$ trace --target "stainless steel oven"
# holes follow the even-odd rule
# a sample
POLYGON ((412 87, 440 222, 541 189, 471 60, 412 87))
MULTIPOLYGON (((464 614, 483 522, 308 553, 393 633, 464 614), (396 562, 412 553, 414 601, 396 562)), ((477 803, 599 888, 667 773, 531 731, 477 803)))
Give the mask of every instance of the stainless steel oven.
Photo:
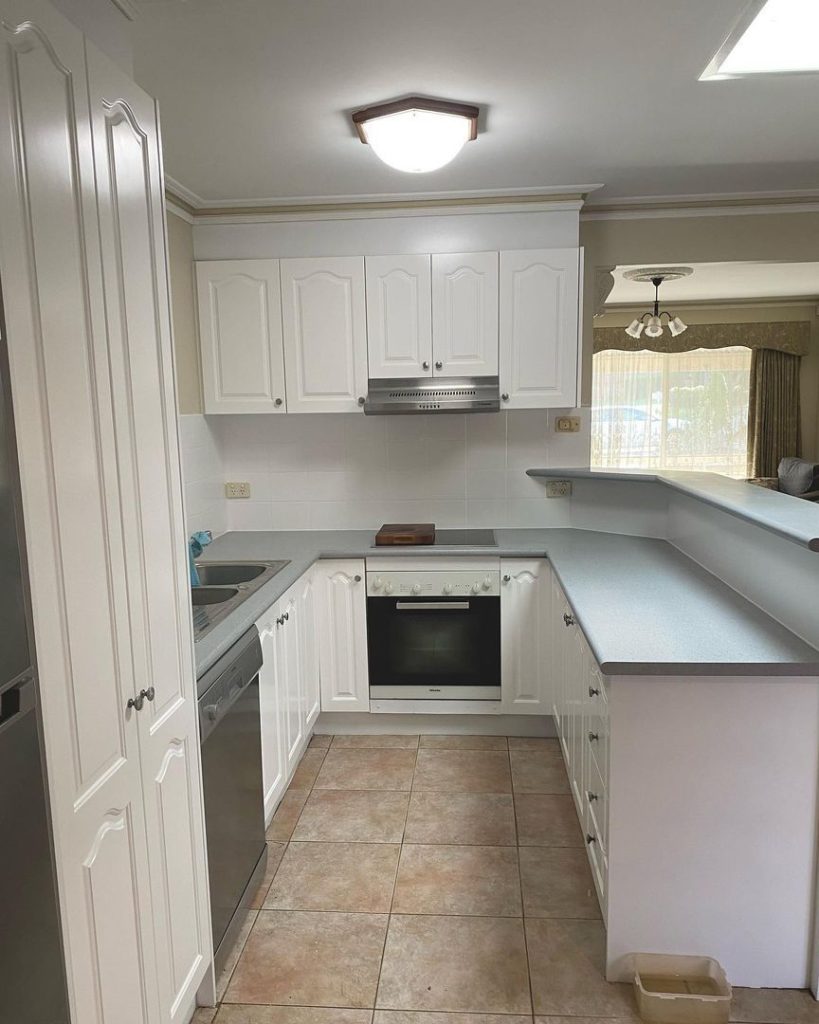
POLYGON ((380 571, 376 569, 367 572, 367 618, 370 696, 377 699, 500 700, 500 580, 498 571, 480 568, 471 570, 420 570, 380 571))

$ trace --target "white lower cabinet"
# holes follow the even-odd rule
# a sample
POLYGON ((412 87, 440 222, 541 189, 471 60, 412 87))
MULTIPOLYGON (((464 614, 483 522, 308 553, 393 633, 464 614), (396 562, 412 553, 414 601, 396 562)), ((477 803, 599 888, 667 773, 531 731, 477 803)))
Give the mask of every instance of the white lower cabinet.
POLYGON ((256 622, 262 643, 263 664, 260 674, 260 702, 262 729, 263 784, 266 821, 270 818, 298 764, 318 713, 318 665, 316 655, 317 638, 314 599, 314 570, 310 569, 256 622))
POLYGON ((322 711, 369 711, 368 653, 367 648, 365 565, 363 559, 321 560, 316 566, 322 711))
POLYGON ((584 833, 592 874, 603 914, 606 920, 608 873, 608 701, 605 680, 559 584, 553 579, 551 583, 552 604, 551 628, 547 633, 551 640, 551 662, 555 664, 554 715, 568 774, 571 792, 584 833))
POLYGON ((506 559, 501 561, 501 644, 502 702, 504 714, 550 714, 554 703, 553 692, 554 679, 549 651, 548 633, 551 603, 551 569, 545 559, 506 559))

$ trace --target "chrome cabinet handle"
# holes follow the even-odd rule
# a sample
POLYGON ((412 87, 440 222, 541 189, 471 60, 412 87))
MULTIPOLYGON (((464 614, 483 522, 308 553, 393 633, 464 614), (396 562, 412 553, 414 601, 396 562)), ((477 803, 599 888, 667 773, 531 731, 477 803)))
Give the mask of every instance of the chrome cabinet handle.
POLYGON ((143 689, 140 695, 150 702, 153 702, 155 697, 155 688, 152 684, 148 689, 143 689))
POLYGON ((594 742, 599 740, 599 733, 589 732, 588 737, 589 743, 594 742))
POLYGON ((597 841, 596 836, 590 833, 586 833, 586 841, 588 845, 592 845, 597 841))
POLYGON ((436 361, 435 364, 435 368, 439 370, 443 368, 443 363, 440 361, 436 361))
POLYGON ((280 398, 276 398, 274 401, 274 406, 277 407, 281 407, 284 401, 280 398))
POLYGON ((289 619, 289 612, 285 612, 282 617, 284 621, 288 621, 289 619))
POLYGON ((428 370, 430 366, 430 365, 429 361, 425 360, 422 363, 422 367, 424 370, 428 370))
POLYGON ((504 392, 501 396, 501 398, 504 402, 509 401, 509 394, 504 392))
POLYGON ((126 711, 132 708, 138 712, 142 710, 146 699, 150 702, 153 702, 155 695, 155 687, 152 686, 147 689, 142 689, 135 698, 129 698, 126 705, 126 711))
POLYGON ((594 697, 599 696, 601 692, 599 688, 597 688, 590 686, 588 690, 589 697, 594 697))
POLYGON ((598 796, 595 792, 588 791, 587 796, 590 803, 598 800, 598 796))
POLYGON ((567 627, 571 626, 575 624, 575 620, 574 616, 566 613, 564 613, 562 617, 563 617, 564 625, 567 627))
POLYGON ((281 626, 283 625, 285 620, 284 616, 280 616, 276 618, 276 624, 277 626, 281 626))
POLYGON ((362 407, 365 403, 365 398, 362 396, 357 399, 357 404, 362 407))
POLYGON ((507 574, 503 576, 503 582, 508 584, 511 580, 511 576, 507 574))
POLYGON ((360 574, 355 574, 357 575, 354 575, 353 579, 355 583, 359 583, 363 580, 360 574))

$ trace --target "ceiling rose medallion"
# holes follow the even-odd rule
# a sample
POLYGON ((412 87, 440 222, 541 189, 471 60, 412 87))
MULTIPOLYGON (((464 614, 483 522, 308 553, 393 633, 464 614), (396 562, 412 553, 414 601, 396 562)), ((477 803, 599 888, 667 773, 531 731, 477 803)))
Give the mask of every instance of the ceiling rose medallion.
POLYGON ((395 169, 411 173, 424 173, 439 169, 453 160, 467 142, 477 138, 479 110, 477 106, 442 100, 414 96, 365 108, 352 114, 352 120, 361 141, 369 145, 382 161, 395 169))

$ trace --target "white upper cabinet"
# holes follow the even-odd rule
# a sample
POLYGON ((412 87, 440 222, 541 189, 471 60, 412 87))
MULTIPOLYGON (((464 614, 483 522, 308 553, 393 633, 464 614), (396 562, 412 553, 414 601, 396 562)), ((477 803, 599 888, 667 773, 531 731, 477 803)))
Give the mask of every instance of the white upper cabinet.
POLYGON ((369 378, 421 377, 430 375, 432 366, 431 264, 429 255, 365 257, 369 378))
POLYGON ((433 370, 435 376, 496 376, 498 372, 498 252, 436 254, 432 256, 433 370))
POLYGON ((281 261, 282 306, 287 400, 288 412, 359 412, 367 392, 367 346, 364 268, 364 257, 285 259, 281 261))
POLYGON ((580 252, 577 248, 505 251, 500 256, 500 384, 502 395, 502 408, 572 408, 577 404, 578 350, 578 311, 580 252))
POLYGON ((279 260, 227 260, 196 263, 203 384, 205 413, 235 413, 286 412, 282 338, 279 260))

